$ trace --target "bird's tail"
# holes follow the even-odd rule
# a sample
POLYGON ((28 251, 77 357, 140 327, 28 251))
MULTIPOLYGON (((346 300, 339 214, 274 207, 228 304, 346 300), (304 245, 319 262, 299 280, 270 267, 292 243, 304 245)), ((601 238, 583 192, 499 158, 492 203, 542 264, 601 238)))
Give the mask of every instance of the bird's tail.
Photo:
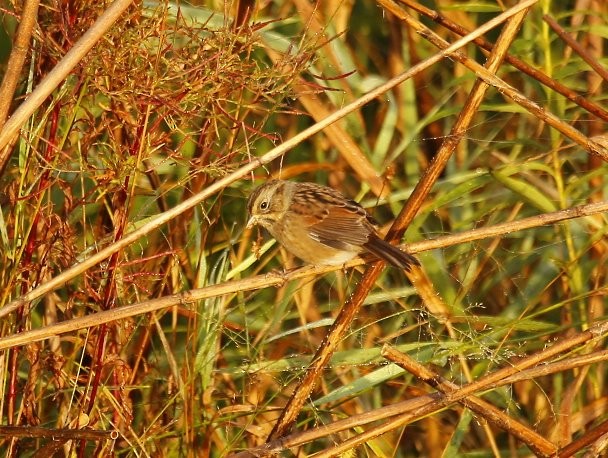
POLYGON ((371 237, 369 241, 363 245, 368 251, 383 260, 395 267, 402 268, 408 271, 410 270, 412 265, 420 266, 420 265, 417 259, 408 253, 405 252, 393 245, 378 237, 371 237))

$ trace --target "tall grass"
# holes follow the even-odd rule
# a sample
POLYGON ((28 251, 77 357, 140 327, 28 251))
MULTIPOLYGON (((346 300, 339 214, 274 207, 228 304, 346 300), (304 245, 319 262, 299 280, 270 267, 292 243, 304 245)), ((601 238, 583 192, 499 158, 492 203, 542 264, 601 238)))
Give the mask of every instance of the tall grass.
MULTIPOLYGON (((463 56, 439 60, 316 134, 293 137, 376 88, 438 53, 425 26, 450 43, 456 41, 447 19, 474 31, 509 7, 501 2, 435 2, 441 16, 424 19, 424 9, 412 2, 295 2, 202 2, 196 5, 149 2, 133 4, 20 127, 19 135, 4 145, 0 193, 0 448, 6 456, 251 456, 281 451, 298 455, 353 453, 369 456, 545 456, 603 452, 607 393, 603 346, 606 321, 606 197, 605 80, 586 60, 606 67, 603 49, 608 8, 601 2, 537 2, 511 32, 489 31, 486 39, 508 43, 508 59, 496 59, 496 75, 513 88, 478 87, 475 79, 494 80, 474 63, 487 61, 479 43, 466 45, 463 56), (247 196, 252 187, 271 176, 327 184, 360 201, 388 229, 392 220, 413 215, 401 240, 422 261, 412 273, 355 263, 343 269, 303 266, 263 233, 245 229, 247 196), (583 56, 573 51, 548 23, 552 17, 584 48, 583 56), (474 90, 483 95, 479 106, 467 100, 474 90), (99 252, 106 253, 90 265, 83 263, 99 252), (556 82, 577 93, 566 97, 556 82), (314 354, 328 360, 315 369, 314 354)), ((10 109, 12 114, 109 5, 83 2, 41 7, 10 109)), ((5 9, 5 34, 13 41, 23 6, 10 2, 5 9)))

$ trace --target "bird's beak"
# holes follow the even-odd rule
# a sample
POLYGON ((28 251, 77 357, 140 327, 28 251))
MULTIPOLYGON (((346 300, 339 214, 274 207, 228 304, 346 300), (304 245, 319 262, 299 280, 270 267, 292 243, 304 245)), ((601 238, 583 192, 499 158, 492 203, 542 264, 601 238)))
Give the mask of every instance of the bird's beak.
POLYGON ((247 223, 246 228, 249 229, 258 224, 258 220, 256 216, 254 215, 255 216, 251 216, 247 223))

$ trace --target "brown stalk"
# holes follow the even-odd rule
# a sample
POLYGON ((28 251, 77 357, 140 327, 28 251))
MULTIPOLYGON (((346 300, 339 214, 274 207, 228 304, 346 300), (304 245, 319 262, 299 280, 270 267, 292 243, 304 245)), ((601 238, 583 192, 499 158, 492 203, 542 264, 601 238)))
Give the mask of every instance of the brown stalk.
MULTIPOLYGON (((536 103, 530 100, 523 94, 487 70, 481 65, 460 52, 453 52, 450 57, 456 60, 474 72, 478 78, 493 86, 504 96, 521 106, 535 116, 548 124, 592 154, 608 162, 608 150, 602 145, 586 136, 576 129, 536 103)), ((401 8, 389 0, 378 0, 381 4, 434 45, 440 49, 445 49, 449 44, 431 30, 409 15, 401 8)))
MULTIPOLYGON (((8 60, 0 89, 0 133, 5 124, 14 96, 14 92, 18 82, 27 54, 31 37, 38 13, 39 0, 26 0, 21 15, 21 19, 11 53, 8 60)), ((0 146, 0 174, 3 174, 5 168, 17 138, 14 138, 1 148, 0 146)))
POLYGON ((603 322, 571 338, 557 342, 554 346, 520 360, 515 364, 511 365, 480 378, 475 382, 465 385, 459 389, 446 394, 438 400, 409 412, 394 419, 385 422, 379 426, 347 440, 329 451, 316 455, 315 458, 324 458, 337 455, 392 430, 410 423, 432 413, 443 409, 452 404, 460 401, 475 393, 483 391, 500 383, 505 378, 526 369, 537 365, 541 362, 566 351, 575 346, 580 345, 590 340, 604 337, 608 331, 608 322, 603 322))
POLYGON ((57 429, 32 426, 8 426, 0 425, 0 436, 24 438, 39 438, 51 440, 56 440, 60 439, 69 440, 79 440, 81 439, 93 441, 114 440, 118 438, 118 431, 104 431, 85 429, 73 429, 61 428, 57 429))
MULTIPOLYGON (((608 112, 598 105, 565 86, 558 81, 549 77, 541 71, 532 67, 521 60, 509 54, 505 55, 505 61, 522 72, 530 76, 544 85, 550 88, 604 121, 608 121, 608 112)), ((470 31, 437 12, 411 0, 398 0, 398 1, 429 18, 441 25, 461 36, 466 35, 470 31)), ((488 52, 493 48, 494 44, 481 37, 473 42, 488 52)))
POLYGON ((559 25, 556 20, 549 15, 543 15, 543 19, 576 53, 580 55, 587 64, 601 76, 604 81, 608 81, 608 71, 593 57, 572 37, 559 25))
MULTIPOLYGON (((27 56, 29 45, 38 14, 39 0, 26 0, 23 5, 23 9, 21 13, 21 21, 18 27, 10 56, 6 64, 5 71, 0 88, 0 130, 4 126, 21 72, 27 56)), ((0 158, 0 165, 4 162, 0 158)))
MULTIPOLYGON (((230 455, 231 458, 246 458, 279 452, 284 449, 297 447, 338 432, 363 426, 363 425, 397 416, 403 416, 421 408, 428 408, 434 403, 441 401, 445 396, 439 393, 432 393, 382 407, 366 413, 352 416, 341 420, 306 431, 295 433, 246 451, 230 455)), ((539 362, 550 358, 554 355, 568 351, 574 351, 576 347, 586 342, 593 336, 600 338, 602 333, 608 332, 608 321, 596 325, 593 329, 584 332, 593 331, 591 336, 577 334, 560 343, 561 347, 556 353, 552 347, 543 350, 534 356, 536 362, 527 365, 530 369, 523 369, 520 364, 528 358, 514 361, 509 367, 515 369, 512 375, 504 377, 494 377, 487 383, 481 383, 475 392, 483 392, 520 381, 573 369, 608 360, 608 351, 602 351, 564 361, 548 364, 539 364, 539 362), (552 355, 541 356, 548 350, 552 355)), ((480 383, 486 376, 475 383, 480 383)))
POLYGON ((581 367, 587 366, 608 360, 608 350, 601 350, 578 357, 574 357, 560 361, 540 365, 507 377, 501 382, 500 386, 549 375, 574 369, 581 367))
MULTIPOLYGON (((40 328, 0 338, 0 350, 28 343, 47 339, 54 336, 111 322, 180 305, 186 305, 201 300, 224 295, 282 285, 290 281, 323 274, 340 269, 335 267, 325 266, 306 266, 285 274, 269 273, 241 280, 232 281, 171 295, 76 318, 40 328)), ((577 218, 601 214, 608 211, 608 201, 580 206, 548 214, 544 214, 494 226, 470 230, 465 232, 409 244, 407 250, 413 253, 452 246, 458 243, 465 243, 486 238, 493 238, 514 232, 577 218)), ((364 260, 358 259, 348 263, 345 267, 348 268, 363 264, 364 260)))
MULTIPOLYGON (((541 214, 535 216, 507 222, 496 225, 480 228, 456 234, 451 234, 440 238, 427 240, 413 243, 408 245, 408 250, 415 252, 425 251, 438 248, 437 242, 441 240, 441 244, 448 242, 451 245, 462 243, 467 243, 476 240, 503 236, 511 233, 544 225, 552 224, 569 219, 580 217, 587 217, 593 215, 600 215, 608 210, 608 201, 593 203, 554 212, 541 214)), ((604 224, 600 219, 593 227, 599 228, 604 224)))
MULTIPOLYGON (((589 446, 608 434, 608 420, 606 420, 596 427, 595 427, 588 431, 582 436, 560 449, 557 455, 558 458, 567 458, 572 456, 584 448, 589 446)), ((584 456, 599 456, 599 454, 588 454, 584 456)))
MULTIPOLYGON (((490 403, 475 396, 471 396, 458 401, 463 405, 479 415, 492 424, 504 430, 527 445, 537 456, 547 457, 555 455, 557 451, 557 446, 523 424, 512 418, 490 403)), ((398 365, 411 373, 416 377, 445 394, 451 393, 461 388, 427 368, 405 354, 386 344, 382 350, 382 355, 390 361, 398 365)))
MULTIPOLYGON (((366 270, 355 292, 343 306, 312 360, 301 382, 295 389, 268 438, 271 441, 286 434, 292 426, 314 387, 318 378, 329 361, 333 353, 349 328, 351 323, 384 267, 384 263, 376 262, 366 270)), ((474 86, 468 100, 452 130, 452 135, 448 136, 430 166, 416 186, 413 192, 387 234, 386 240, 393 242, 401 238, 410 223, 428 195, 432 186, 444 168, 455 147, 466 130, 483 97, 487 85, 478 81, 474 86)), ((525 15, 525 9, 512 14, 510 33, 503 34, 488 64, 491 71, 497 69, 508 46, 525 15)), ((419 290, 432 292, 433 288, 421 269, 414 267, 408 276, 419 290)), ((432 294, 422 300, 426 302, 431 301, 432 294)))
MULTIPOLYGON (((325 131, 326 138, 336 148, 347 163, 359 176, 362 182, 365 182, 376 196, 385 196, 389 190, 386 182, 382 179, 356 142, 339 123, 328 125, 325 131)), ((309 84, 303 79, 293 87, 299 101, 305 107, 308 114, 317 122, 327 117, 335 110, 333 106, 329 108, 320 102, 317 94, 311 95, 300 87, 306 88, 309 84)), ((321 13, 317 5, 313 6, 309 1, 296 1, 297 9, 311 34, 326 39, 324 27, 319 17, 321 13)), ((270 58, 277 64, 284 58, 268 45, 267 51, 270 58)), ((328 48, 329 57, 337 68, 341 67, 339 60, 329 45, 328 48)))

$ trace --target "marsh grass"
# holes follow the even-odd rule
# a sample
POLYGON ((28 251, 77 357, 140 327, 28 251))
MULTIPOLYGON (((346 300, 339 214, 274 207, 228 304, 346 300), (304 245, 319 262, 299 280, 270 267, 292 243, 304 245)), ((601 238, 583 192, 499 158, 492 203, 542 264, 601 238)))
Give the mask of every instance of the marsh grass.
MULTIPOLYGON (((133 3, 28 120, 12 145, 0 179, 0 301, 0 373, 1 449, 6 456, 239 456, 290 449, 292 454, 328 456, 356 446, 366 456, 570 456, 579 452, 602 453, 607 391, 605 386, 606 226, 605 138, 605 82, 551 29, 542 14, 551 15, 585 47, 589 59, 606 66, 602 48, 608 11, 601 1, 569 10, 555 2, 538 2, 508 37, 493 29, 485 38, 507 41, 510 55, 495 73, 522 95, 517 104, 490 86, 478 107, 465 103, 477 77, 491 78, 455 56, 430 66, 313 136, 305 136, 285 154, 272 153, 299 133, 439 51, 413 30, 424 8, 405 0, 399 4, 382 0, 383 9, 369 2, 266 2, 248 16, 246 3, 193 5, 133 3), (299 263, 257 231, 244 230, 246 193, 269 175, 328 184, 361 201, 385 226, 412 206, 426 171, 441 167, 414 212, 403 239, 423 265, 408 275, 391 268, 367 267, 290 269, 299 263), (438 166, 433 160, 442 146, 457 138, 453 131, 463 113, 472 115, 464 133, 438 166), (558 83, 580 94, 581 106, 556 92, 558 83), (307 369, 317 350, 329 361, 316 372, 307 369), (90 266, 81 263, 101 252, 108 254, 90 266), (338 312, 360 301, 349 318, 338 312), (511 57, 524 61, 533 70, 522 69, 511 57), (336 335, 335 318, 345 329, 336 335)), ((105 4, 82 3, 42 9, 12 105, 13 111, 106 8, 105 4)), ((498 4, 438 2, 442 16, 420 21, 448 42, 456 41, 447 19, 474 30, 504 11, 498 4)), ((6 16, 9 37, 22 10, 10 3, 6 16)), ((481 49, 470 43, 464 49, 470 60, 485 63, 481 49)))

